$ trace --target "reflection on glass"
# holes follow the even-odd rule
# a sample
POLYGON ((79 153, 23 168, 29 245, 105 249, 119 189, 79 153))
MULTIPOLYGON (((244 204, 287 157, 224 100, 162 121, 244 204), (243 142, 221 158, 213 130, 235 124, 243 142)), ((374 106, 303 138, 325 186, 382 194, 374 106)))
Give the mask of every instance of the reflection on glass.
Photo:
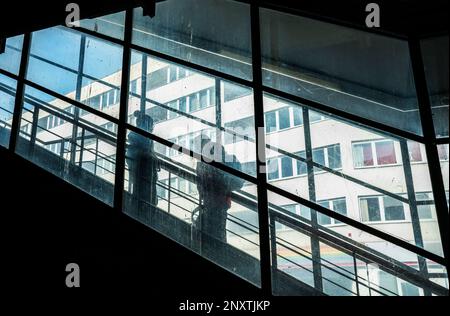
POLYGON ((16 75, 18 74, 20 65, 22 47, 23 43, 23 35, 18 36, 6 39, 5 49, 4 53, 0 54, 0 69, 7 71, 16 75))
MULTIPOLYGON (((439 264, 426 260, 429 276, 427 280, 423 275, 413 281, 419 267, 419 261, 424 259, 386 241, 351 227, 332 227, 330 219, 318 212, 318 231, 312 226, 310 209, 269 191, 269 213, 271 225, 272 255, 273 279, 273 292, 277 295, 294 295, 305 292, 305 286, 320 288, 326 295, 351 296, 394 296, 419 295, 444 293, 448 287, 445 268, 439 264), (432 277, 439 274, 445 277, 432 277)), ((345 200, 337 199, 330 201, 320 201, 320 205, 333 208, 336 212, 345 213, 345 200)), ((366 198, 365 204, 373 218, 382 215, 376 198, 366 198)), ((394 203, 391 210, 399 210, 394 203)))
POLYGON ((83 103, 90 107, 118 118, 118 107, 113 107, 119 103, 122 59, 122 48, 114 44, 78 33, 66 28, 56 27, 33 33, 27 79, 60 94, 83 103))
MULTIPOLYGON (((256 177, 256 154, 253 97, 251 89, 205 75, 175 64, 152 58, 140 53, 133 51, 130 75, 130 92, 128 106, 128 123, 138 127, 135 115, 136 111, 144 113, 150 117, 154 125, 153 132, 156 136, 169 140, 182 148, 195 151, 194 141, 200 134, 205 134, 214 141, 223 145, 228 155, 229 160, 237 159, 239 165, 229 162, 229 166, 256 177)), ((167 156, 176 157, 181 154, 168 148, 167 156)))
MULTIPOLYGON (((69 103, 27 86, 21 114, 17 153, 110 205, 113 201, 118 127, 111 119, 119 117, 120 106, 127 106, 127 133, 123 212, 254 284, 260 285, 258 211, 257 199, 256 172, 256 130, 252 88, 229 81, 135 50, 131 51, 128 103, 120 105, 123 47, 73 29, 56 27, 33 33, 27 79, 69 99, 69 103), (255 178, 249 182, 209 164, 211 160, 255 178), (70 99, 87 105, 83 109, 73 105, 70 99)), ((426 151, 423 144, 386 134, 265 93, 259 111, 263 111, 268 183, 332 211, 328 216, 269 191, 269 204, 273 290, 275 294, 297 294, 316 289, 330 295, 442 295, 448 287, 446 271, 442 266, 334 218, 338 213, 443 257, 426 151)), ((421 130, 407 44, 401 41, 270 10, 261 9, 264 85, 420 135, 421 130)), ((252 80, 249 4, 226 0, 184 1, 167 0, 157 3, 157 17, 143 17, 141 9, 134 9, 133 44, 248 80, 252 80), (194 13, 200 9, 206 18, 198 19, 194 13), (230 32, 230 24, 240 32, 230 32)), ((438 70, 449 60, 442 60, 449 46, 441 37, 424 41, 422 46, 437 136, 448 136, 448 73, 438 70)), ((8 147, 15 97, 16 81, 0 74, 0 145, 8 147)), ((83 28, 119 39, 124 39, 124 12, 81 22, 83 28)), ((0 69, 17 74, 23 37, 8 39, 5 53, 0 56, 0 69)), ((448 198, 448 143, 437 147, 448 198)))
POLYGON ((89 113, 81 118, 76 115, 79 109, 72 105, 57 99, 53 99, 49 96, 28 86, 25 92, 25 98, 21 116, 20 131, 16 150, 19 154, 97 198, 112 206, 114 188, 116 149, 116 138, 117 126, 111 122, 89 113))
POLYGON ((0 146, 7 147, 9 146, 9 142, 11 131, 12 122, 14 110, 16 89, 16 81, 7 77, 0 75, 0 146))
POLYGON ((123 40, 124 36, 125 12, 121 12, 112 14, 92 19, 86 19, 80 21, 80 27, 84 28, 109 36, 119 39, 123 40))
POLYGON ((448 35, 422 40, 421 45, 426 78, 433 113, 433 117, 435 128, 436 137, 449 137, 449 58, 449 39, 448 35))
POLYGON ((156 3, 156 16, 152 18, 143 15, 142 9, 138 8, 134 10, 133 40, 134 44, 160 52, 226 73, 246 79, 252 79, 251 62, 250 13, 248 4, 240 3, 233 1, 227 1, 207 0, 203 1, 187 0, 181 1, 169 0, 156 3), (200 17, 197 12, 202 12, 200 17))
POLYGON ((375 121, 421 135, 421 128, 407 42, 307 18, 261 8, 260 12, 263 67, 263 83, 267 86, 296 95, 375 121))
MULTIPOLYGON (((324 207, 421 247, 441 256, 442 250, 437 221, 435 217, 427 219, 418 216, 419 209, 433 204, 432 190, 424 145, 411 141, 389 138, 377 132, 309 110, 299 105, 266 94, 264 100, 265 122, 273 122, 270 129, 266 128, 266 138, 267 176, 268 182, 290 193, 315 202, 324 207), (409 194, 417 199, 418 193, 427 194, 429 198, 418 203, 409 198, 409 194), (313 171, 314 183, 308 176, 309 169, 313 171), (309 123, 307 134, 304 125, 308 118, 309 123), (307 150, 311 150, 311 161, 307 155, 307 150), (295 117, 301 124, 295 125, 295 117), (403 158, 403 150, 408 156, 403 158), (410 168, 411 172, 405 172, 410 168)), ((348 226, 319 213, 317 220, 319 224, 342 229, 348 226)), ((440 147, 441 159, 446 158, 445 147, 440 147)))
MULTIPOLYGON (((125 213, 167 236, 257 285, 260 283, 259 268, 259 239, 256 190, 250 188, 239 178, 215 168, 206 162, 210 158, 220 162, 225 160, 227 150, 203 133, 194 140, 194 147, 200 148, 205 157, 201 161, 184 153, 174 156, 168 154, 172 149, 133 132, 129 132, 126 152, 127 160, 125 176, 124 209, 125 213)), ((137 126, 150 132, 154 129, 151 116, 137 112, 137 126)))

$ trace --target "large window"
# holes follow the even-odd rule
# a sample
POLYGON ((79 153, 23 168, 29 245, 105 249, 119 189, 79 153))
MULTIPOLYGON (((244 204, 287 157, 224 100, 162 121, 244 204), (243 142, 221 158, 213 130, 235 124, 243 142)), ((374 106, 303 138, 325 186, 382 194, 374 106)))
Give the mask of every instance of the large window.
MULTIPOLYGON (((319 201, 318 204, 333 211, 342 215, 347 215, 347 207, 345 198, 335 198, 337 199, 319 201)), ((294 205, 289 207, 292 211, 294 213, 311 221, 311 210, 303 205, 294 205)), ((318 223, 325 226, 330 225, 342 224, 341 222, 335 219, 325 215, 318 213, 318 223)), ((286 208, 285 206, 282 208, 286 208)))
POLYGON ((255 139, 254 117, 248 117, 234 121, 225 123, 224 125, 225 129, 230 130, 230 132, 226 132, 224 141, 226 145, 229 144, 237 143, 244 140, 244 137, 247 137, 251 139, 255 139))
POLYGON ((285 294, 307 284, 331 295, 403 295, 446 294, 446 276, 440 230, 443 211, 442 195, 432 183, 440 174, 448 197, 448 89, 444 72, 437 74, 445 63, 445 37, 424 42, 422 48, 433 119, 425 118, 417 106, 416 87, 411 69, 410 46, 407 41, 300 16, 257 7, 258 3, 227 0, 169 0, 157 2, 155 18, 144 16, 141 8, 83 21, 80 28, 55 27, 8 39, 5 53, 0 55, 0 145, 13 149, 18 154, 111 206, 120 206, 126 214, 258 286, 262 284, 260 273, 271 273, 274 294, 285 294), (430 166, 427 146, 428 141, 436 146, 440 166, 430 166), (422 123, 433 121, 438 140, 423 136, 422 123), (261 19, 260 34, 252 34, 251 16, 261 19), (271 270, 260 267, 260 259, 271 260, 271 270), (125 27, 126 14, 132 13, 132 30, 125 27), (268 210, 269 220, 259 223, 259 215, 268 210), (262 61, 261 69, 254 69, 253 57, 262 61), (30 55, 21 57, 22 47, 30 47, 30 55), (249 15, 252 4, 259 14, 249 15), (261 38, 261 43, 253 43, 252 38, 261 38), (19 74, 19 69, 28 69, 25 75, 19 74), (29 65, 20 65, 20 60, 27 60, 29 65))
MULTIPOLYGON (((295 106, 291 107, 285 107, 265 113, 265 118, 266 132, 269 133, 275 132, 287 129, 291 127, 299 126, 303 125, 303 116, 300 108, 295 106)), ((318 113, 311 111, 310 114, 310 121, 311 123, 323 120, 326 118, 318 113)))
MULTIPOLYGON (((294 176, 302 176, 307 174, 307 163, 299 159, 295 159, 287 156, 272 158, 269 159, 269 180, 273 180, 287 178, 294 176), (277 171, 281 169, 281 173, 277 171)), ((317 148, 313 149, 313 161, 322 166, 334 169, 340 169, 342 165, 340 151, 340 145, 338 144, 333 145, 322 148, 317 148)), ((306 160, 306 155, 304 151, 300 151, 296 155, 306 160)), ((315 173, 323 171, 318 167, 314 168, 315 173)))
POLYGON ((406 219, 405 211, 403 203, 390 197, 386 196, 375 196, 371 197, 361 197, 359 200, 360 212, 362 221, 365 222, 400 221, 406 219))
POLYGON ((192 0, 178 1, 172 0, 157 3, 156 8, 157 14, 153 19, 143 16, 141 8, 135 9, 134 13, 133 38, 133 43, 138 45, 217 70, 247 79, 251 79, 251 63, 250 10, 247 4, 231 1, 204 0, 200 2, 192 0), (240 32, 230 32, 230 26, 239 31, 240 32), (203 12, 200 19, 198 12, 203 12))
POLYGON ((390 140, 378 140, 380 141, 362 142, 358 142, 353 144, 353 153, 354 165, 356 168, 388 165, 392 165, 397 163, 396 152, 394 142, 390 140))

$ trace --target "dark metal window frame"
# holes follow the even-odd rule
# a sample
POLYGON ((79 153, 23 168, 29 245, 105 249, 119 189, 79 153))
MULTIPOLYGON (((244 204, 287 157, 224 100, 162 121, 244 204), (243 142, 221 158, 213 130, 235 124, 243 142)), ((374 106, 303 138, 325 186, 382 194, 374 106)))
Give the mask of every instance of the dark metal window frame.
MULTIPOLYGON (((248 1, 250 8, 253 80, 247 80, 156 51, 138 46, 132 43, 133 9, 127 9, 125 19, 124 40, 118 39, 82 28, 74 28, 83 34, 101 39, 120 45, 123 49, 122 72, 119 119, 111 117, 82 103, 50 90, 26 79, 28 60, 30 55, 31 33, 24 34, 24 38, 19 73, 16 75, 0 69, 0 73, 17 80, 16 96, 10 140, 9 150, 15 153, 19 130, 25 87, 27 85, 74 105, 78 108, 105 118, 118 125, 114 201, 114 208, 122 213, 124 184, 126 134, 128 130, 150 138, 168 147, 172 147, 174 143, 136 128, 127 122, 129 90, 129 76, 132 50, 142 53, 144 57, 151 56, 189 68, 216 78, 216 83, 220 80, 225 80, 245 86, 253 90, 255 123, 256 128, 260 127, 264 129, 263 97, 265 93, 302 105, 305 114, 312 110, 324 113, 328 116, 370 129, 398 140, 402 145, 402 155, 405 163, 409 160, 406 156, 406 139, 424 144, 426 152, 444 257, 436 255, 418 246, 414 245, 314 203, 315 190, 314 185, 314 167, 321 167, 308 158, 308 151, 306 159, 293 155, 295 159, 306 162, 309 172, 308 180, 310 191, 310 199, 306 200, 269 184, 264 171, 266 167, 265 149, 271 147, 265 143, 265 135, 259 135, 257 129, 255 140, 259 156, 257 160, 257 178, 253 177, 216 162, 210 163, 216 168, 242 178, 258 186, 258 202, 261 272, 261 287, 268 296, 272 293, 272 269, 276 268, 274 242, 275 238, 274 219, 269 217, 267 192, 270 191, 310 208, 314 213, 319 212, 412 252, 419 256, 420 272, 427 274, 425 258, 445 266, 448 270, 448 254, 449 216, 437 145, 449 143, 449 137, 437 138, 435 133, 419 37, 396 37, 408 42, 409 49, 423 133, 421 136, 378 122, 363 118, 320 103, 286 93, 263 85, 262 78, 259 14, 260 8, 269 6, 248 1)), ((412 207, 415 218, 417 208, 409 165, 403 168, 407 177, 408 200, 412 207)), ((413 227, 416 243, 421 246, 423 241, 416 227, 413 227)), ((178 146, 180 150, 194 157, 199 157, 196 153, 178 146)), ((314 282, 317 288, 321 288, 320 273, 314 282)), ((320 249, 312 249, 312 254, 320 257, 320 253, 315 253, 320 249)), ((288 157, 293 154, 284 152, 288 157)), ((313 224, 318 219, 312 218, 313 224)))

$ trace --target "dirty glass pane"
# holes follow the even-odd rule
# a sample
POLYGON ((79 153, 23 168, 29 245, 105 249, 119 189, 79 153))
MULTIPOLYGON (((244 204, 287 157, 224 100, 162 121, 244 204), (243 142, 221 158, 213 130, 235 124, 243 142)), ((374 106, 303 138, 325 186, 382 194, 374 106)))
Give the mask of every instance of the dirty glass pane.
MULTIPOLYGON (((209 149, 207 143, 203 148, 207 158, 194 158, 186 153, 174 157, 169 154, 175 150, 136 133, 129 131, 127 139, 124 202, 124 213, 145 224, 186 247, 256 285, 260 285, 259 248, 259 234, 256 190, 234 176, 213 167, 207 163, 208 159, 212 159, 217 148, 209 149)), ((148 116, 138 120, 148 121, 148 116)), ((202 146, 200 139, 195 146, 202 146)))
POLYGON ((249 4, 223 0, 187 0, 181 1, 169 0, 156 3, 156 16, 152 18, 143 15, 143 9, 137 8, 134 12, 133 37, 134 44, 160 52, 232 75, 246 79, 252 79, 251 60, 250 13, 249 4))
POLYGON ((24 104, 21 115, 20 130, 16 151, 20 155, 79 188, 109 205, 113 204, 114 183, 115 177, 116 138, 117 126, 113 123, 92 114, 87 115, 81 119, 75 114, 78 109, 74 106, 59 99, 55 99, 31 87, 26 87, 24 104))
POLYGON ((449 137, 449 50, 449 36, 440 36, 422 40, 421 45, 425 72, 433 115, 435 130, 437 137, 449 137))
POLYGON ((92 19, 86 19, 80 21, 80 27, 88 29, 96 32, 123 40, 124 38, 125 11, 120 12, 92 19))
POLYGON ((421 135, 422 134, 407 42, 400 40, 312 19, 261 8, 260 13, 263 68, 263 81, 264 85, 311 100, 375 121, 421 135))
POLYGON ((418 295, 422 296, 426 293, 441 295, 447 291, 448 287, 446 280, 446 269, 442 266, 377 237, 348 226, 333 228, 319 222, 314 225, 310 217, 311 211, 306 207, 291 200, 269 191, 268 193, 271 234, 271 250, 273 274, 273 294, 278 295, 317 295, 316 289, 321 289, 325 294, 335 296, 397 296, 418 295), (425 278, 419 272, 419 260, 424 260, 428 266, 429 277, 425 278))
MULTIPOLYGON (((191 69, 159 59, 149 57, 133 50, 130 77, 130 90, 128 106, 128 123, 152 133, 157 136, 173 142, 182 148, 197 151, 193 145, 196 138, 204 134, 214 141, 223 145, 230 160, 234 158, 240 162, 241 169, 237 163, 228 163, 231 167, 256 177, 256 153, 253 96, 252 89, 199 73, 191 69), (151 126, 138 125, 138 117, 142 112, 150 117, 151 126), (231 89, 240 92, 239 97, 226 98, 227 92, 231 89)), ((174 158, 181 154, 171 150, 168 155, 174 158)))
MULTIPOLYGON (((122 57, 122 47, 108 42, 91 37, 67 28, 55 27, 33 33, 27 79, 55 92, 80 102, 114 117, 118 117, 118 108, 120 92, 122 57)), ((86 114, 82 111, 81 115, 86 114)))

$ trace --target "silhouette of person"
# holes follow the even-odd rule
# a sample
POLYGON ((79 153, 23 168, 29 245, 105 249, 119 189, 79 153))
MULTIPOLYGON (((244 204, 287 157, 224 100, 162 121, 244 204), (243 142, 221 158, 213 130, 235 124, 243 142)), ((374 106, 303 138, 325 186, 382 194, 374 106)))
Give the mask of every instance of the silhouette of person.
MULTIPOLYGON (((156 183, 158 178, 159 164, 154 151, 153 141, 147 137, 134 133, 130 133, 129 138, 129 145, 127 148, 127 162, 129 169, 129 190, 133 195, 134 200, 137 201, 138 210, 142 209, 141 205, 149 206, 148 203, 155 207, 157 204, 157 196, 156 183)), ((134 115, 136 118, 136 126, 148 132, 152 132, 154 123, 152 117, 140 111, 135 111, 134 115)))
MULTIPOLYGON (((200 205, 198 209, 199 214, 194 224, 204 233, 225 243, 226 241, 226 231, 227 211, 230 207, 230 202, 227 190, 226 179, 225 173, 203 161, 199 160, 196 167, 197 179, 197 187, 199 194, 200 205)), ((211 161, 213 159, 218 162, 224 162, 225 155, 225 151, 223 146, 211 141, 206 135, 202 135, 196 138, 196 143, 200 145, 201 154, 211 161)))

